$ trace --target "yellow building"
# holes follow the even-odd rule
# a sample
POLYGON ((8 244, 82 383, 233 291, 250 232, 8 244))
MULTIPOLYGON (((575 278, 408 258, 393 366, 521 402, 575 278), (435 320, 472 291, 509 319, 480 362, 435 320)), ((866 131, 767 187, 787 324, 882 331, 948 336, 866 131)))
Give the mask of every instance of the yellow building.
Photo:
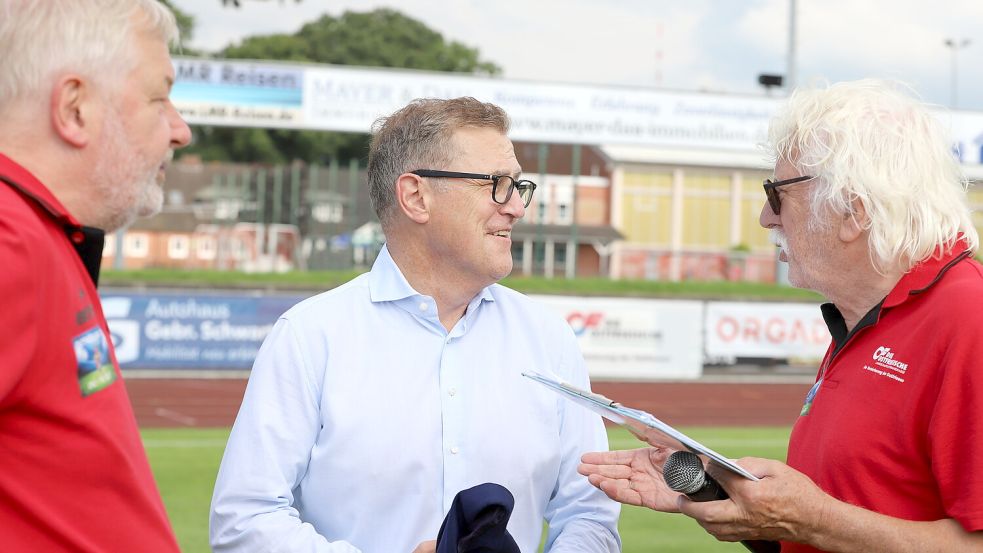
MULTIPOLYGON (((774 281, 781 267, 775 263, 775 248, 757 221, 765 199, 762 187, 763 180, 772 176, 772 169, 763 155, 753 153, 622 146, 604 146, 599 149, 611 164, 611 223, 625 238, 614 244, 609 275, 614 278, 681 280, 729 280, 774 281)), ((983 186, 972 186, 968 192, 976 226, 983 235, 983 186)), ((964 166, 970 179, 983 182, 983 166, 964 166)))

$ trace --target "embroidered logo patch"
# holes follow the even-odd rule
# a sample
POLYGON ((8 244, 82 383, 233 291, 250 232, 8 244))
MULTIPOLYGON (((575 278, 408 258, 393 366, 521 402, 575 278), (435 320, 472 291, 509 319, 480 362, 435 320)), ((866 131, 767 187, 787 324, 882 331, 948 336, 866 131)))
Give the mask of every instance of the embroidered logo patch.
POLYGON ((905 381, 904 376, 908 369, 908 364, 900 360, 895 358, 895 354, 890 347, 880 346, 874 352, 872 356, 872 363, 863 365, 864 370, 893 380, 902 383, 905 381))
POLYGON ((116 380, 116 372, 109 353, 109 343, 104 333, 100 327, 95 327, 74 338, 73 346, 77 361, 77 369, 80 388, 83 397, 88 396, 107 387, 116 380))
POLYGON ((802 408, 800 411, 800 416, 805 416, 809 414, 815 398, 823 381, 820 378, 813 386, 808 393, 802 408))

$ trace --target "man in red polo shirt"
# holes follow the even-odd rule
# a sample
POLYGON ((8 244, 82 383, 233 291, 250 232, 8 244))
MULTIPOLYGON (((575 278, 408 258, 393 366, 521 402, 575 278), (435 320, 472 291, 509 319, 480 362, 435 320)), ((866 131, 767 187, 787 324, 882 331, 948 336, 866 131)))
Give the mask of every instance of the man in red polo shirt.
POLYGON ((979 240, 966 199, 966 184, 947 137, 933 115, 898 85, 868 80, 833 85, 824 90, 797 90, 771 124, 769 140, 776 160, 774 180, 765 181, 766 199, 759 222, 772 233, 793 285, 818 291, 830 301, 821 307, 833 339, 791 434, 787 463, 748 457, 737 462, 762 479, 753 482, 711 466, 709 471, 729 493, 730 500, 695 503, 667 489, 658 469, 668 452, 650 449, 585 455, 581 471, 615 500, 689 514, 719 540, 781 540, 783 553, 812 551, 871 552, 983 551, 983 342, 983 267, 973 259, 979 240))
POLYGON ((150 470, 120 373, 96 290, 104 233, 122 227, 139 215, 150 215, 161 209, 164 169, 174 149, 188 144, 191 132, 167 99, 175 76, 167 47, 178 36, 173 15, 155 0, 6 0, 0 4, 0 190, 0 284, 5 329, 0 338, 0 548, 5 552, 102 551, 176 552, 178 547, 150 470))

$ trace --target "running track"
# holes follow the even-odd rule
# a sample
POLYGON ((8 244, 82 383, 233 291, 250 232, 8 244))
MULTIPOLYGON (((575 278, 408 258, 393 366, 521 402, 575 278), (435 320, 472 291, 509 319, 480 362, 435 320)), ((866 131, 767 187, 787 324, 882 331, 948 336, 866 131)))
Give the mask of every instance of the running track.
MULTIPOLYGON (((782 383, 740 382, 728 383, 695 381, 654 383, 593 382, 593 390, 629 406, 645 410, 674 426, 753 426, 762 425, 789 426, 794 422, 810 384, 806 383, 782 383)), ((233 423, 245 388, 246 379, 129 378, 126 383, 139 425, 143 427, 228 427, 233 423)))

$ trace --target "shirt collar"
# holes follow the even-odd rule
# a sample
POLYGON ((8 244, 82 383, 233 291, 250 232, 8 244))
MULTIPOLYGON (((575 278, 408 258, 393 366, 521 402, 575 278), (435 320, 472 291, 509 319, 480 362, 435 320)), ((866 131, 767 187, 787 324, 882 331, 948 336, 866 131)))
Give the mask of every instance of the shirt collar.
MULTIPOLYGON (((383 245, 373 265, 369 275, 369 294, 372 302, 398 301, 406 298, 423 296, 410 285, 389 253, 387 245, 383 245)), ((489 286, 482 289, 477 295, 475 299, 480 300, 495 301, 489 286)), ((476 305, 475 300, 471 301, 469 307, 476 305)))
POLYGON ((866 327, 877 323, 884 308, 891 308, 903 303, 912 296, 923 292, 939 281, 949 269, 961 260, 970 256, 971 252, 964 240, 958 240, 952 249, 944 254, 940 249, 937 256, 924 260, 903 276, 888 295, 865 315, 854 328, 848 331, 844 317, 835 305, 831 303, 821 304, 821 310, 825 321, 833 339, 835 355, 845 344, 848 338, 866 327))
POLYGON ((57 222, 64 226, 81 228, 81 224, 75 219, 45 185, 38 180, 32 173, 11 159, 0 153, 0 178, 20 193, 36 203, 57 222))
POLYGON ((384 245, 375 260, 369 275, 369 289, 371 301, 376 302, 396 301, 405 298, 419 295, 407 281, 389 253, 387 245, 384 245))
POLYGON ((102 230, 81 225, 43 183, 28 170, 0 152, 0 186, 8 185, 26 198, 32 201, 62 229, 81 260, 94 285, 98 285, 105 235, 102 230))
POLYGON ((919 263, 903 276, 884 300, 883 305, 887 308, 902 304, 910 297, 925 291, 939 281, 946 272, 959 261, 972 255, 965 240, 959 239, 949 251, 937 250, 935 255, 919 263))

